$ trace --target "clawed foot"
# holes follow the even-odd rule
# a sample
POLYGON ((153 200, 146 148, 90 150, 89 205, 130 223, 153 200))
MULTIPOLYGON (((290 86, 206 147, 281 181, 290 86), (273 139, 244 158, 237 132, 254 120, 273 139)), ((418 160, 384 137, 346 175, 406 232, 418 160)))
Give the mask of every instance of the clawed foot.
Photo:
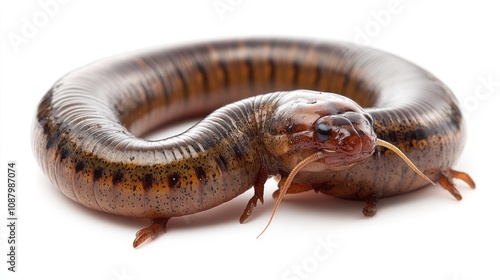
POLYGON ((241 225, 252 213, 254 207, 257 206, 257 201, 261 200, 260 201, 260 203, 264 204, 264 185, 257 185, 253 188, 255 189, 255 193, 252 197, 248 202, 247 206, 243 212, 243 214, 241 214, 240 221, 241 225))
POLYGON ((133 247, 135 248, 142 244, 149 239, 154 239, 161 234, 165 232, 166 232, 166 227, 169 220, 169 218, 157 218, 159 219, 154 219, 152 220, 152 224, 148 227, 144 228, 140 230, 136 233, 136 237, 133 243, 133 247))
POLYGON ((243 213, 240 218, 240 223, 242 223, 250 216, 252 212, 254 207, 258 204, 256 202, 260 200, 263 205, 263 186, 254 186, 255 192, 254 196, 250 199, 243 213))
MULTIPOLYGON (((442 176, 437 181, 442 187, 450 192, 457 200, 463 199, 452 180, 454 179, 459 179, 468 184, 471 188, 475 188, 475 184, 471 177, 466 173, 450 169, 441 172, 442 176)), ((166 228, 169 218, 158 218, 152 220, 152 224, 149 226, 140 230, 136 233, 136 237, 133 243, 134 249, 149 239, 154 239, 158 236, 166 231, 166 228)), ((258 177, 254 186, 255 193, 249 201, 243 213, 240 218, 240 223, 243 223, 251 214, 253 209, 259 200, 263 203, 263 198, 264 184, 267 179, 267 175, 262 172, 258 177)), ((379 196, 373 195, 365 199, 366 205, 363 209, 364 216, 371 217, 377 213, 377 203, 379 199, 379 196)), ((288 189, 288 192, 295 193, 299 193, 313 189, 312 186, 296 184, 293 188, 288 189)), ((280 193, 278 189, 273 195, 273 197, 280 193)))
MULTIPOLYGON (((461 200, 462 196, 456 188, 455 184, 453 183, 453 179, 459 179, 463 181, 468 184, 471 188, 475 189, 475 184, 471 177, 467 173, 457 171, 452 169, 449 169, 441 172, 442 176, 437 181, 443 188, 451 193, 457 200, 461 200)), ((379 197, 374 195, 365 199, 367 205, 363 209, 363 213, 365 217, 370 217, 374 216, 377 212, 377 204, 379 197)))
POLYGON ((475 184, 471 177, 467 174, 463 172, 456 171, 451 169, 449 169, 445 171, 442 171, 442 175, 443 175, 438 181, 441 186, 452 194, 457 200, 461 200, 462 198, 461 194, 459 192, 456 188, 455 184, 453 183, 453 179, 459 179, 463 181, 468 184, 471 188, 475 189, 475 184))
POLYGON ((268 177, 267 173, 263 170, 261 170, 261 171, 258 175, 256 181, 254 185, 254 194, 247 204, 247 205, 243 213, 240 218, 240 223, 243 223, 251 214, 258 201, 260 200, 263 205, 263 203, 264 185, 268 177))

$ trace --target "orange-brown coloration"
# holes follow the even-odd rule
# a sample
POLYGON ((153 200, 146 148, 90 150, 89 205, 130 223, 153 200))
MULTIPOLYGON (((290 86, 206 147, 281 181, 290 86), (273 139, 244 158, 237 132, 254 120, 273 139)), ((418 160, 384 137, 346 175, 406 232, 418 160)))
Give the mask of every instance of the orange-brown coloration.
POLYGON ((207 210, 234 198, 254 186, 255 192, 239 221, 244 221, 263 197, 264 184, 269 176, 280 175, 285 181, 297 165, 312 154, 328 151, 335 153, 303 166, 290 183, 290 192, 313 190, 338 197, 364 200, 368 203, 363 212, 367 217, 376 214, 376 203, 380 198, 405 193, 429 184, 403 164, 396 154, 374 144, 378 138, 397 146, 424 174, 459 198, 452 182, 453 178, 463 179, 473 187, 473 182, 467 175, 450 170, 458 159, 466 140, 462 116, 455 98, 446 86, 428 72, 400 58, 368 48, 360 48, 349 44, 275 40, 242 40, 219 42, 112 57, 73 71, 58 81, 43 98, 38 108, 33 133, 33 148, 41 167, 53 183, 69 198, 93 209, 126 216, 151 218, 154 224, 138 232, 134 247, 165 230, 168 219, 207 210), (211 114, 185 133, 164 140, 152 141, 139 138, 156 127, 188 118, 207 116, 211 114))

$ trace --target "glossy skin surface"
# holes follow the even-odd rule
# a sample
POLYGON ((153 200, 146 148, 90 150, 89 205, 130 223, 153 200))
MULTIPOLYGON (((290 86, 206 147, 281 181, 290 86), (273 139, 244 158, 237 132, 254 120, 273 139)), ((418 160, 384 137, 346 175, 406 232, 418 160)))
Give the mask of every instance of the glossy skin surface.
POLYGON ((269 176, 280 175, 285 178, 299 161, 318 151, 328 152, 331 156, 309 164, 295 178, 289 193, 314 190, 333 196, 368 201, 363 214, 370 216, 376 213, 375 203, 380 198, 404 193, 426 186, 427 182, 419 177, 392 152, 373 143, 377 137, 397 146, 429 177, 460 198, 450 179, 457 177, 474 184, 466 174, 450 170, 457 161, 465 143, 464 125, 457 101, 448 88, 428 72, 400 58, 378 51, 347 44, 276 40, 243 40, 218 42, 118 56, 102 60, 76 70, 57 81, 41 101, 37 111, 33 134, 33 149, 44 172, 66 196, 90 208, 115 214, 153 219, 153 225, 140 231, 134 247, 164 230, 168 219, 209 209, 233 198, 254 186, 255 192, 240 220, 245 220, 258 200, 262 200, 263 185, 269 176), (140 136, 157 127, 187 118, 205 116, 219 107, 241 99, 245 99, 219 109, 181 135, 157 141, 143 140, 140 136), (328 92, 340 93, 349 99, 328 92))

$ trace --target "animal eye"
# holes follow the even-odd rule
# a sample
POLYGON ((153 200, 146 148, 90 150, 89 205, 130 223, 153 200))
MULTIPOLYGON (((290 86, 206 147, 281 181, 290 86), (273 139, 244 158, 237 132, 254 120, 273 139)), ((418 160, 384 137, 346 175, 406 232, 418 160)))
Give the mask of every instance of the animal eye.
POLYGON ((318 139, 320 142, 324 142, 328 140, 331 135, 332 131, 332 128, 327 124, 323 122, 318 122, 316 125, 315 129, 318 137, 318 139))

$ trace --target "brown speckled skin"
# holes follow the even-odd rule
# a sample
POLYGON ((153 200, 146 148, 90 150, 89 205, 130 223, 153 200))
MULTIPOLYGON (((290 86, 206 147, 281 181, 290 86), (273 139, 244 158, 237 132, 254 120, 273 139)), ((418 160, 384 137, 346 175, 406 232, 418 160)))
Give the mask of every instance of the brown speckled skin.
MULTIPOLYGON (((127 216, 155 218, 167 218, 195 213, 216 206, 237 196, 253 186, 260 172, 265 175, 287 175, 300 158, 293 158, 299 151, 291 133, 297 133, 290 127, 298 124, 277 114, 280 100, 287 92, 264 95, 238 102, 218 110, 183 134, 159 141, 144 140, 138 137, 159 126, 187 118, 204 116, 226 104, 263 93, 296 89, 308 89, 342 94, 356 101, 373 117, 375 133, 378 137, 396 145, 435 182, 455 164, 464 146, 464 127, 456 99, 446 86, 426 71, 402 59, 376 50, 339 43, 325 43, 279 40, 240 40, 148 51, 109 58, 75 70, 56 82, 39 104, 33 131, 33 148, 43 171, 66 196, 90 208, 127 216), (282 134, 291 144, 277 147, 286 162, 280 162, 267 141, 282 134)), ((305 168, 296 178, 295 182, 310 184, 318 191, 343 198, 364 199, 385 197, 414 190, 427 185, 391 151, 379 147, 359 164, 349 169, 336 172, 314 172, 305 168)), ((309 155, 318 147, 314 147, 304 153, 309 155)))

